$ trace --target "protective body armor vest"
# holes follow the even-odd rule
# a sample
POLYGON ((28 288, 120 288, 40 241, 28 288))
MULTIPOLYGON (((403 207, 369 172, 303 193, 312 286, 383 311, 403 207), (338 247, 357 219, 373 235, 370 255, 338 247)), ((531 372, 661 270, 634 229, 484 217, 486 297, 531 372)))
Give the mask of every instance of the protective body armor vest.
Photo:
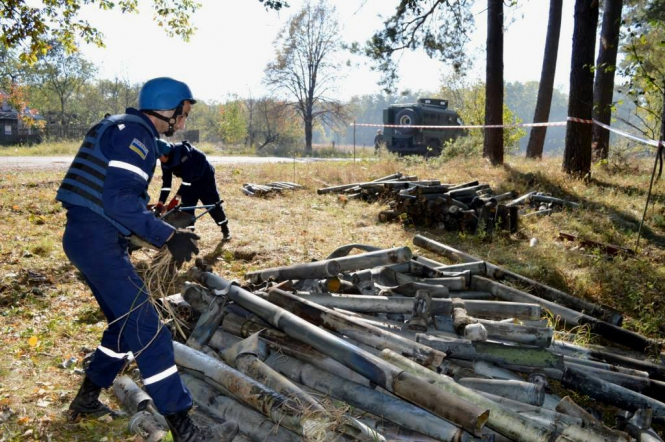
MULTIPOLYGON (((114 115, 106 118, 89 130, 57 192, 56 200, 64 203, 86 207, 102 216, 119 230, 125 236, 130 235, 131 231, 106 215, 103 206, 103 188, 109 161, 102 151, 101 140, 106 130, 116 125, 127 123, 136 123, 146 128, 150 133, 151 129, 145 121, 136 115, 121 114, 123 115, 114 115)), ((142 198, 145 205, 150 200, 146 192, 142 198)))

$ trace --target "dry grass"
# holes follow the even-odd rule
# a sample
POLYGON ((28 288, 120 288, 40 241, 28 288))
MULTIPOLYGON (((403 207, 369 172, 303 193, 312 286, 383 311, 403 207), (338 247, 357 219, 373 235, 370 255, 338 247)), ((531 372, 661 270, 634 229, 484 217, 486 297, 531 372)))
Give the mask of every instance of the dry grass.
MULTIPOLYGON (((74 155, 77 151, 81 143, 81 140, 64 140, 60 141, 50 141, 38 144, 30 145, 0 146, 0 157, 25 156, 55 156, 74 155)), ((240 156, 255 155, 257 154, 256 148, 252 148, 242 145, 226 145, 221 143, 211 142, 203 142, 195 144, 197 148, 210 155, 240 156)), ((330 145, 314 145, 313 149, 316 157, 353 157, 354 150, 352 145, 347 145, 337 146, 333 149, 330 145)), ((373 146, 356 146, 355 153, 358 158, 365 157, 373 155, 374 151, 373 146)), ((303 147, 293 147, 283 150, 295 152, 301 151, 303 147)), ((266 152, 258 152, 258 154, 263 155, 267 154, 267 149, 266 152)), ((300 157, 302 154, 297 153, 296 156, 300 157)))
MULTIPOLYGON (((649 212, 645 239, 637 257, 608 260, 596 251, 575 248, 575 243, 562 243, 557 240, 559 230, 575 233, 589 239, 633 248, 645 198, 651 164, 643 163, 617 174, 595 169, 591 183, 571 180, 561 173, 559 158, 536 162, 508 157, 506 167, 492 167, 479 158, 447 162, 383 157, 379 161, 363 160, 355 162, 291 164, 217 166, 218 187, 224 199, 234 241, 221 245, 221 231, 207 215, 197 222, 197 231, 202 237, 201 252, 223 278, 241 280, 247 271, 323 258, 340 245, 354 242, 386 247, 409 245, 414 234, 421 233, 591 301, 605 303, 625 313, 627 327, 657 338, 662 321, 665 289, 665 193, 662 182, 655 185, 655 201, 649 212), (316 187, 369 180, 397 171, 454 183, 476 179, 490 184, 496 191, 548 191, 558 197, 585 202, 581 210, 560 212, 550 217, 525 219, 517 235, 480 238, 454 232, 426 231, 394 224, 380 224, 376 219, 382 205, 340 200, 334 195, 316 196, 316 187), (239 190, 244 182, 264 183, 272 181, 295 181, 307 188, 269 199, 249 198, 239 190), (529 247, 530 238, 539 238, 537 247, 529 247)), ((94 421, 68 425, 62 416, 82 377, 57 366, 72 355, 81 360, 84 347, 95 348, 105 323, 91 295, 65 257, 60 242, 66 216, 53 198, 63 172, 32 171, 15 174, 0 170, 0 341, 6 356, 0 360, 0 408, 9 407, 16 415, 0 425, 0 440, 99 440, 102 433, 106 441, 133 440, 126 432, 124 419, 111 423, 94 421)), ((151 187, 151 195, 156 198, 160 182, 157 176, 151 187)))

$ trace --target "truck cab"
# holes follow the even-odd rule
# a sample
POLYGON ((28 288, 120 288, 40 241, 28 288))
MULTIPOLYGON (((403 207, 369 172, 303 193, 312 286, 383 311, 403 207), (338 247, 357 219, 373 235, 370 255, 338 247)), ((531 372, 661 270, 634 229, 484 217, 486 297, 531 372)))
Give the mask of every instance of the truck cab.
POLYGON ((448 109, 448 101, 444 99, 432 98, 419 98, 416 103, 391 105, 383 110, 384 138, 388 151, 403 155, 413 155, 436 156, 440 155, 446 141, 452 140, 465 134, 465 130, 448 127, 452 126, 460 126, 464 124, 456 111, 448 109), (448 126, 440 129, 436 128, 423 128, 417 126, 448 126))

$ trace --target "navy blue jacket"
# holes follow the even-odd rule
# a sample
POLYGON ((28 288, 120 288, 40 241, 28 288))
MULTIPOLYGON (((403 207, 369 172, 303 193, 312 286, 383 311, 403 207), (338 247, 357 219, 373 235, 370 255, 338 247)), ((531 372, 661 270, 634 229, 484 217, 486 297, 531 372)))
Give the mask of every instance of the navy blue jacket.
POLYGON ((180 188, 176 194, 182 196, 185 188, 202 179, 209 177, 211 173, 214 174, 214 168, 208 161, 204 153, 185 141, 173 146, 166 162, 161 162, 162 174, 162 188, 160 193, 159 202, 165 203, 171 190, 173 175, 183 180, 180 188))
MULTIPOLYGON (((127 108, 126 114, 140 117, 147 125, 127 122, 110 126, 104 132, 98 142, 103 156, 100 160, 107 162, 102 191, 102 204, 105 217, 110 218, 123 234, 130 232, 157 246, 161 247, 171 235, 174 230, 172 226, 158 219, 146 207, 148 187, 154 173, 157 159, 155 140, 159 135, 153 124, 146 115, 133 108, 127 108)), ((66 208, 72 205, 89 206, 87 200, 74 198, 66 194, 57 196, 66 208)))

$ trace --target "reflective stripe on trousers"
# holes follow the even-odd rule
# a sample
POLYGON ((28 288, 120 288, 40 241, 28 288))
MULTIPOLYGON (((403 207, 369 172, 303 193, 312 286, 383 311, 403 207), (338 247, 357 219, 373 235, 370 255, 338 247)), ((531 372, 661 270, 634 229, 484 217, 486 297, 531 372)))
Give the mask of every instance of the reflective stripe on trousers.
POLYGON ((95 384, 107 389, 128 360, 130 351, 135 358, 149 394, 160 412, 165 415, 188 409, 192 406, 191 396, 182 382, 175 366, 171 333, 161 322, 143 287, 143 283, 136 273, 127 253, 127 240, 119 234, 118 230, 102 217, 86 208, 77 206, 68 209, 63 245, 66 255, 84 276, 109 323, 102 337, 101 344, 96 351, 86 373, 95 384))

